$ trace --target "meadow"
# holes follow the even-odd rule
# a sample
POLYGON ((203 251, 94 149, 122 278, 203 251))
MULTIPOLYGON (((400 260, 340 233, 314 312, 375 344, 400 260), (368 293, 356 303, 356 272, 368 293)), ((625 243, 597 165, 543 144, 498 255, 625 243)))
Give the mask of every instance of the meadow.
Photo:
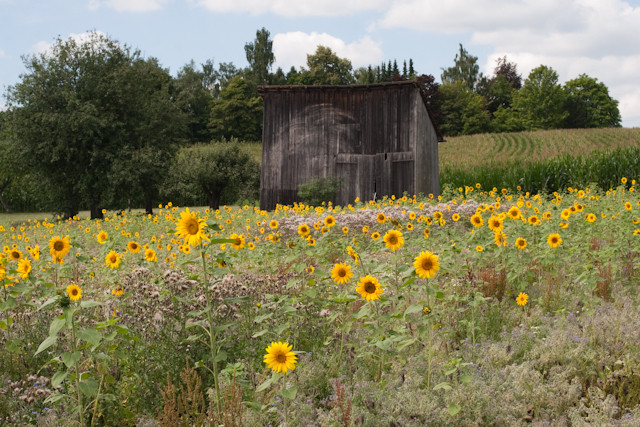
POLYGON ((640 322, 638 304, 640 205, 635 179, 623 176, 613 188, 582 187, 541 195, 474 184, 448 189, 439 197, 407 197, 355 202, 347 207, 293 205, 266 212, 250 206, 224 207, 216 211, 161 205, 153 216, 137 212, 106 212, 104 220, 41 218, 1 222, 0 317, 0 424, 21 425, 363 425, 638 425, 640 421, 640 322))

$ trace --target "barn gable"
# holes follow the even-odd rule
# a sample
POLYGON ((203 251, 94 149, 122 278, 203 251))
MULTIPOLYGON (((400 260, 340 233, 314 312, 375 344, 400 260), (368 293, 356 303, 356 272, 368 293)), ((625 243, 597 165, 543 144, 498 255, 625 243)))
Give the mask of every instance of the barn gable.
POLYGON ((405 191, 411 194, 439 193, 438 142, 442 138, 434 124, 422 93, 412 80, 368 85, 334 86, 261 86, 259 91, 264 100, 263 137, 260 201, 261 209, 273 209, 277 203, 290 204, 300 200, 297 196, 298 186, 316 178, 335 177, 341 181, 341 189, 333 202, 342 205, 350 204, 357 196, 363 201, 392 195, 401 196, 405 191))

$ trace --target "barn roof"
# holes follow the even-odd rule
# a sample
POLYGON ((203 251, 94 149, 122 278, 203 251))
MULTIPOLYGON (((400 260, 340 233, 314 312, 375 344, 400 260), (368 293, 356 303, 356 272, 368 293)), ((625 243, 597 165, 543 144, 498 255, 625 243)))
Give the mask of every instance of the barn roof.
POLYGON ((258 91, 263 97, 266 93, 289 92, 329 91, 334 90, 367 90, 384 87, 403 86, 415 86, 419 91, 425 107, 436 133, 439 142, 445 141, 438 127, 428 103, 427 96, 425 92, 415 80, 406 80, 404 81, 396 81, 357 85, 264 85, 258 86, 258 91))

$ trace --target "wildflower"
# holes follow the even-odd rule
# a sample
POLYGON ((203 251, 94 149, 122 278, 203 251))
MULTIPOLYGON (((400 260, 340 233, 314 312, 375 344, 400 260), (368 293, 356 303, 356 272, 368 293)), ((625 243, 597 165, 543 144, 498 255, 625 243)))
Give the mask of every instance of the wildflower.
POLYGON ((375 231, 377 232, 372 233, 371 236, 372 240, 377 241, 379 240, 381 236, 379 232, 375 231))
POLYGON ((493 216, 491 216, 488 221, 488 225, 491 230, 495 232, 497 231, 501 231, 503 228, 503 224, 499 217, 493 216))
POLYGON ((332 215, 328 215, 324 220, 325 227, 326 226, 330 228, 336 224, 335 219, 332 215))
POLYGON ((13 260, 11 261, 17 260, 21 260, 22 258, 22 252, 16 249, 11 249, 8 254, 9 256, 9 260, 13 260))
POLYGON ((379 212, 376 217, 376 219, 378 222, 379 223, 384 223, 386 220, 386 218, 384 214, 385 213, 379 212))
POLYGON ((298 233, 300 236, 305 237, 310 234, 310 229, 308 225, 306 224, 301 224, 298 228, 298 233))
POLYGON ((527 303, 529 298, 527 294, 522 292, 521 291, 516 299, 517 304, 524 307, 527 303))
POLYGON ((533 215, 528 218, 528 223, 531 225, 540 225, 541 223, 541 222, 538 216, 534 215, 533 215))
POLYGON ((21 278, 23 279, 27 279, 32 269, 31 263, 29 259, 25 258, 21 259, 18 263, 17 271, 21 278))
POLYGON ((562 243, 562 239, 558 233, 553 233, 548 236, 547 241, 548 245, 553 248, 557 248, 562 243))
POLYGON ((52 238, 49 242, 49 247, 51 255, 54 260, 62 260, 68 253, 70 249, 69 236, 66 236, 63 238, 57 236, 52 238))
POLYGON ((107 255, 105 259, 105 261, 106 265, 110 268, 118 268, 120 263, 120 258, 117 252, 113 250, 111 250, 107 255))
POLYGON ((157 260, 156 252, 153 249, 149 248, 145 250, 145 259, 149 262, 156 262, 157 260))
POLYGON ((315 271, 315 267, 313 265, 309 264, 305 269, 305 270, 310 276, 315 271))
POLYGON ((452 216, 452 220, 455 222, 457 222, 460 218, 459 214, 455 213, 452 216))
POLYGON ((289 370, 293 371, 297 362, 297 357, 295 353, 291 351, 293 347, 286 342, 272 342, 270 346, 265 349, 267 353, 264 357, 264 363, 266 363, 268 368, 270 368, 274 371, 280 373, 285 373, 289 370))
POLYGON ((96 237, 97 241, 101 244, 104 244, 105 242, 108 238, 108 234, 103 230, 104 231, 100 231, 96 237))
POLYGON ((139 253, 141 249, 141 247, 138 243, 134 241, 130 241, 129 243, 128 241, 127 247, 128 251, 132 253, 139 253))
POLYGON ((349 228, 346 226, 345 225, 342 229, 342 230, 344 234, 348 234, 349 232, 349 228))
POLYGON ((586 215, 585 220, 590 223, 591 223, 595 222, 597 218, 595 214, 591 213, 590 213, 586 215))
POLYGON ((431 313, 431 309, 427 306, 424 306, 422 310, 423 314, 425 315, 429 315, 431 313))
POLYGON ((336 284, 344 284, 348 282, 351 278, 353 274, 349 265, 342 263, 336 263, 331 271, 331 276, 336 284))
POLYGON ((279 225, 278 221, 274 219, 270 221, 269 226, 272 229, 277 229, 279 225))
POLYGON ((386 246, 394 252, 400 248, 404 245, 404 240, 401 232, 397 230, 390 230, 384 235, 383 240, 386 246))
POLYGON ((483 252, 484 249, 483 248, 481 245, 477 245, 479 246, 476 246, 476 251, 479 252, 483 252))
POLYGON ((439 260, 438 256, 428 251, 422 251, 416 258, 415 256, 414 267, 416 272, 420 278, 432 278, 436 273, 439 269, 439 260))
POLYGON ((519 219, 521 215, 521 213, 518 207, 516 206, 512 206, 508 211, 507 213, 510 218, 516 220, 514 219, 519 219))
POLYGON ((240 235, 233 233, 230 237, 231 240, 234 240, 234 243, 231 243, 231 245, 235 250, 239 250, 243 248, 245 245, 246 239, 245 241, 245 236, 241 234, 240 235))
POLYGON ((627 211, 633 210, 632 209, 632 204, 630 202, 626 202, 624 206, 627 211))
POLYGON ((515 245, 518 249, 522 250, 526 248, 527 247, 527 243, 525 238, 520 237, 516 239, 515 245))
POLYGON ((379 282, 377 279, 369 275, 361 277, 357 286, 356 287, 356 291, 364 298, 368 301, 371 301, 379 299, 380 295, 383 291, 379 282))
POLYGON ((73 284, 66 286, 66 291, 71 301, 76 301, 80 299, 82 295, 82 291, 80 287, 74 284, 73 284))
POLYGON ((205 234, 206 222, 190 211, 188 207, 184 211, 180 213, 181 217, 177 224, 175 233, 179 238, 183 238, 186 244, 193 246, 197 246, 204 240, 209 240, 205 234))
POLYGON ((483 224, 483 220, 481 215, 477 213, 470 217, 470 221, 473 225, 473 226, 477 228, 482 226, 483 224))

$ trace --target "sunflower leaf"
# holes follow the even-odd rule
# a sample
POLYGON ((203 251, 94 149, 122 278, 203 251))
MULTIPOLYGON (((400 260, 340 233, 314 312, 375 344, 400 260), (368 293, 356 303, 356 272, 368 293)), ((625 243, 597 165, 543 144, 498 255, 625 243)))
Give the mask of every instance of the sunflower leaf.
POLYGON ((267 333, 269 331, 265 329, 260 331, 259 331, 253 334, 252 337, 252 338, 256 338, 261 336, 267 333))
POLYGON ((57 371, 53 376, 51 380, 51 385, 54 389, 58 387, 65 379, 67 377, 68 371, 64 370, 60 371, 57 371))
POLYGON ((37 309, 38 311, 56 302, 58 302, 57 301, 59 297, 57 295, 55 296, 50 298, 46 301, 37 309))
POLYGON ((55 336, 50 336, 43 341, 38 348, 34 355, 36 355, 47 349, 57 342, 57 336, 53 335, 55 336))
POLYGON ((403 320, 405 319, 408 314, 410 314, 417 313, 422 311, 423 307, 421 304, 413 304, 415 305, 411 305, 406 308, 403 315, 403 320))
POLYGON ((281 393, 283 397, 291 400, 295 399, 295 398, 297 394, 297 387, 291 387, 287 389, 283 389, 281 393))
POLYGON ((446 382, 442 382, 433 387, 433 391, 435 391, 439 389, 443 389, 447 391, 451 390, 453 388, 446 382))
POLYGON ((90 308, 92 307, 104 305, 104 303, 98 301, 88 300, 86 301, 82 301, 80 305, 83 308, 90 308))
POLYGON ((462 407, 458 404, 452 403, 448 405, 448 411, 451 416, 454 416, 460 412, 461 408, 462 407))

